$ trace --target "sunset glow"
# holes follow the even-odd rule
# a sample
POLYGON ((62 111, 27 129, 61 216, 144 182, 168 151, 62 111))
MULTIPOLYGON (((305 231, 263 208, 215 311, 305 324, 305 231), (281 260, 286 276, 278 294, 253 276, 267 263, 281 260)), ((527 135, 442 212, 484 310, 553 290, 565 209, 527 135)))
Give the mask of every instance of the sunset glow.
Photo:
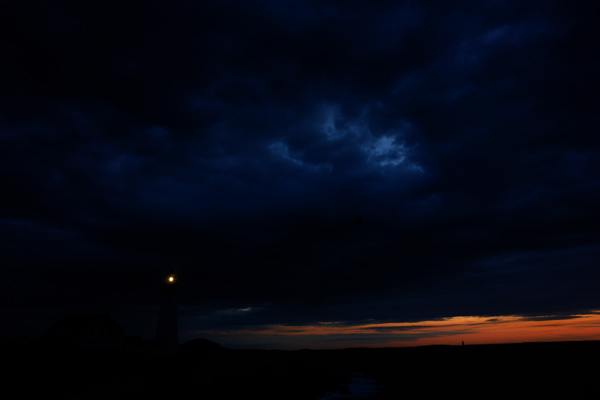
POLYGON ((227 331, 201 331, 194 334, 214 335, 243 338, 246 344, 253 341, 262 342, 261 337, 280 337, 280 342, 288 342, 299 343, 303 342, 302 337, 310 337, 312 342, 321 339, 320 346, 333 348, 358 346, 377 347, 399 347, 429 345, 444 345, 475 344, 593 340, 600 340, 600 312, 564 316, 538 316, 534 317, 514 316, 459 316, 427 321, 394 323, 378 323, 358 325, 346 325, 339 322, 321 322, 317 324, 303 326, 271 325, 258 328, 227 331))

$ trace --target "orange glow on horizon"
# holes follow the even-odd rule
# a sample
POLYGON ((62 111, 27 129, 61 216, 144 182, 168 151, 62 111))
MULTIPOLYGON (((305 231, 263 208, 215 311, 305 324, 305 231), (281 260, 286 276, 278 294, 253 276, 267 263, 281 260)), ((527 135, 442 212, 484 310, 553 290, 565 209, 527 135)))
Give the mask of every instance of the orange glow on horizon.
POLYGON ((549 316, 532 317, 512 316, 483 317, 479 316, 459 316, 430 321, 391 323, 377 323, 351 326, 336 322, 321 322, 313 325, 299 326, 276 325, 264 326, 257 329, 248 329, 232 331, 201 331, 196 334, 240 335, 257 338, 266 336, 293 337, 306 337, 306 342, 345 335, 350 339, 344 342, 344 347, 351 347, 352 338, 357 338, 356 345, 368 347, 401 347, 439 344, 456 345, 463 341, 467 344, 482 344, 511 343, 543 341, 600 340, 600 312, 594 311, 589 314, 578 314, 565 317, 549 316))

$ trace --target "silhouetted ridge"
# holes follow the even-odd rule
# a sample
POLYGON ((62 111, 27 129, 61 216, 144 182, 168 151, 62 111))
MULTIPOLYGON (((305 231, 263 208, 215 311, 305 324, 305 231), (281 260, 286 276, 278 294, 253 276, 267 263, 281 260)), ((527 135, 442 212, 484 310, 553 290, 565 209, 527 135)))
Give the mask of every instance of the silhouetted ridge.
POLYGON ((106 314, 98 314, 93 312, 85 315, 75 314, 68 315, 62 318, 44 334, 40 340, 40 344, 51 347, 58 347, 68 349, 102 349, 121 350, 125 336, 123 328, 106 314))

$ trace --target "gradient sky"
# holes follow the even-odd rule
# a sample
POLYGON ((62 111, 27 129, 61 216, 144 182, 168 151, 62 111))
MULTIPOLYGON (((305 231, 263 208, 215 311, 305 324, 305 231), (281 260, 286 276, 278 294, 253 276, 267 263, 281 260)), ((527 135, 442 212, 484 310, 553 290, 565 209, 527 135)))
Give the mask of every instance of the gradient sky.
POLYGON ((4 339, 23 333, 36 338, 60 317, 71 312, 109 312, 130 334, 153 338, 162 277, 175 267, 181 278, 180 339, 206 337, 232 347, 299 348, 504 342, 515 341, 599 339, 600 281, 600 78, 599 4, 589 1, 362 1, 340 0, 234 1, 58 1, 24 0, 4 4, 0 19, 0 174, 4 191, 0 197, 1 303, 4 339))

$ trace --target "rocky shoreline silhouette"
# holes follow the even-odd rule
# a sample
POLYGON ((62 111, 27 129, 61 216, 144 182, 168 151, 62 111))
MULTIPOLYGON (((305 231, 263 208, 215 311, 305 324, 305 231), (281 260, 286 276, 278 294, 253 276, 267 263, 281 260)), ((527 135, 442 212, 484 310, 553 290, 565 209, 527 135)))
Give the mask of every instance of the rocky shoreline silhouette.
POLYGON ((100 351, 59 351, 22 340, 20 345, 4 346, 5 390, 13 389, 22 398, 56 396, 78 399, 126 399, 163 396, 173 399, 205 398, 238 399, 243 398, 309 400, 330 397, 334 393, 350 395, 353 374, 360 373, 362 377, 377 382, 379 389, 365 398, 396 399, 415 393, 439 396, 459 395, 463 398, 514 398, 591 398, 600 392, 596 382, 600 367, 594 361, 600 353, 600 342, 569 342, 463 346, 436 346, 405 348, 283 351, 275 350, 237 350, 227 349, 207 340, 200 339, 180 345, 180 356, 174 359, 135 354, 100 351))

